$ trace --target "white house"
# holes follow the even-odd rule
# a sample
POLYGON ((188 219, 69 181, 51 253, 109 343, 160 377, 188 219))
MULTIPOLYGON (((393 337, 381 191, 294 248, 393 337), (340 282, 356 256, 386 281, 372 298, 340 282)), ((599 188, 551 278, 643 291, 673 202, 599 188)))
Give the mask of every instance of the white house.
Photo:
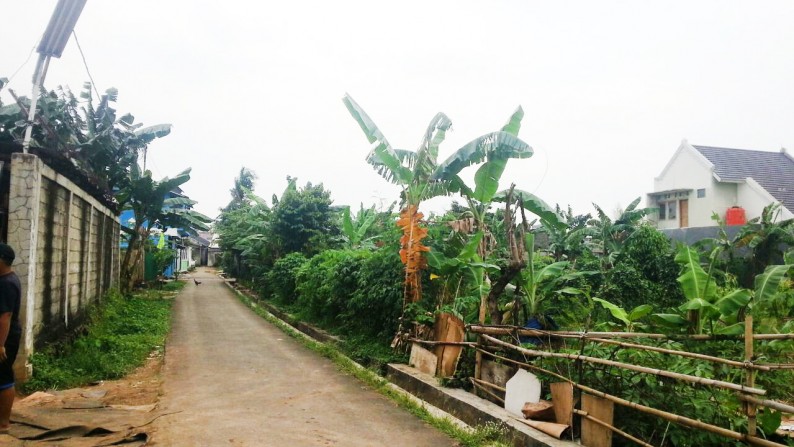
POLYGON ((659 176, 654 180, 654 192, 647 194, 647 207, 658 208, 659 212, 651 217, 660 229, 713 226, 712 213, 716 213, 725 219, 729 209, 732 216, 744 212, 747 220, 760 216, 764 207, 774 202, 781 204, 782 219, 794 218, 794 158, 783 149, 778 152, 772 152, 691 145, 684 139, 678 149, 659 176))

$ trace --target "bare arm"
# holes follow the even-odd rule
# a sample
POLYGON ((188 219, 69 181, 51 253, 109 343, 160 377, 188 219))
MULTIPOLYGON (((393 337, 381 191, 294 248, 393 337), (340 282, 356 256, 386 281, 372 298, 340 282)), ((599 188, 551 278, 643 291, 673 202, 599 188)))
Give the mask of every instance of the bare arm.
POLYGON ((5 343, 9 334, 12 314, 11 312, 7 312, 0 314, 0 362, 6 361, 5 343))

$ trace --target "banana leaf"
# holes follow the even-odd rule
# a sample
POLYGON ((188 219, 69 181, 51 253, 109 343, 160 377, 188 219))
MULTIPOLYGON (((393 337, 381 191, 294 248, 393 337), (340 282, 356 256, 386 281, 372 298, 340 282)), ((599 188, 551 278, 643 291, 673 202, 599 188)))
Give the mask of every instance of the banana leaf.
POLYGON ((755 299, 758 301, 765 301, 773 298, 776 294, 780 284, 788 272, 794 265, 773 265, 766 268, 766 270, 755 278, 755 299))
POLYGON ((726 316, 733 315, 740 309, 746 306, 750 301, 752 297, 752 292, 746 289, 736 289, 716 301, 715 306, 720 312, 721 315, 726 316))
POLYGON ((715 286, 710 282, 713 282, 712 278, 707 274, 700 264, 700 256, 697 251, 685 245, 681 245, 677 254, 676 253, 675 261, 682 265, 683 271, 677 280, 681 285, 685 296, 688 300, 699 299, 703 299, 709 302, 713 301, 715 286))
POLYGON ((634 308, 628 315, 628 319, 633 322, 638 320, 644 317, 649 314, 653 310, 653 306, 647 304, 643 304, 634 308))
POLYGON ((501 159, 499 160, 489 161, 483 164, 477 171, 474 178, 475 184, 475 189, 473 198, 480 203, 490 203, 497 192, 499 185, 499 181, 506 167, 507 160, 501 159))
POLYGON ((524 112, 521 106, 518 106, 507 122, 502 128, 501 130, 517 137, 521 127, 521 122, 524 116, 524 112))
POLYGON ((528 144, 507 132, 497 131, 480 136, 460 148, 437 167, 432 177, 435 180, 444 180, 458 174, 466 167, 486 161, 513 158, 527 158, 532 156, 533 150, 528 144))
POLYGON ((603 307, 608 310, 609 310, 613 317, 623 322, 626 326, 630 326, 631 322, 628 317, 628 315, 624 309, 610 302, 600 298, 594 297, 592 300, 599 303, 603 307))
POLYGON ((687 325, 688 321, 680 315, 676 314, 653 314, 650 319, 655 323, 663 326, 672 327, 682 327, 687 325))
MULTIPOLYGON (((567 228, 567 224, 560 215, 557 214, 556 210, 551 207, 541 199, 535 195, 526 191, 518 189, 513 189, 513 196, 520 198, 522 207, 526 210, 538 216, 544 224, 561 230, 567 228)), ((502 190, 494 195, 493 201, 502 203, 507 200, 508 190, 502 190)))

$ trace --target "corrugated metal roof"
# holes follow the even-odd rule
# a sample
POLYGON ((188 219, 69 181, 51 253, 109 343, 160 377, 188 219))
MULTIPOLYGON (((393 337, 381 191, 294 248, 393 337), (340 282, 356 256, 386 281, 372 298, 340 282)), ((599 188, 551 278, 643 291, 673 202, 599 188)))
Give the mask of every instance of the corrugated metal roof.
POLYGON ((715 173, 723 181, 742 181, 748 177, 752 178, 771 194, 775 199, 779 201, 790 211, 794 212, 794 160, 784 152, 775 152, 702 146, 692 146, 713 164, 715 173))

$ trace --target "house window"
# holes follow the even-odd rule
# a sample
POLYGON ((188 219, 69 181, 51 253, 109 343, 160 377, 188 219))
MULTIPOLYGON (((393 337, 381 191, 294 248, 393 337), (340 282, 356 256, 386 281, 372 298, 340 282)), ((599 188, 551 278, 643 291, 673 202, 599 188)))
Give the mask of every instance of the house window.
POLYGON ((704 188, 702 189, 698 189, 697 192, 697 198, 704 198, 706 194, 706 190, 704 188))
POLYGON ((666 214, 667 204, 664 202, 658 202, 659 208, 658 207, 659 212, 659 220, 665 220, 666 218, 666 214))
POLYGON ((670 201, 672 202, 667 202, 667 213, 668 219, 676 219, 677 203, 676 201, 670 201))

